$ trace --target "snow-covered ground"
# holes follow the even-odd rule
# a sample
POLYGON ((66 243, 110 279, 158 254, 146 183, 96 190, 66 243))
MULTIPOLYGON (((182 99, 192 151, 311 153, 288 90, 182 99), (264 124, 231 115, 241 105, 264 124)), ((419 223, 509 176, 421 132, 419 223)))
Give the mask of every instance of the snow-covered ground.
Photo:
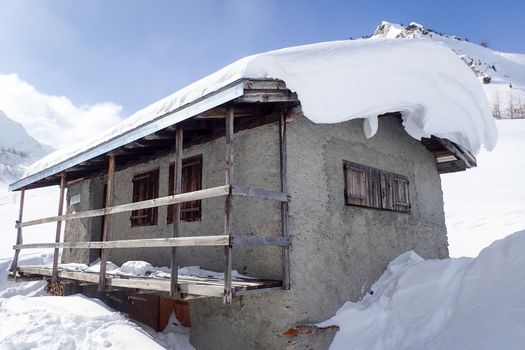
MULTIPOLYGON (((44 292, 45 283, 41 281, 18 283, 7 281, 7 273, 12 261, 13 253, 12 247, 16 239, 15 220, 18 215, 18 193, 8 193, 6 184, 0 183, 0 350, 51 349, 100 349, 104 348, 119 349, 171 349, 184 350, 193 349, 189 342, 189 329, 180 326, 173 316, 164 332, 157 332, 144 325, 139 325, 127 319, 125 315, 111 309, 99 301, 79 295, 64 298, 49 296, 44 292)), ((54 188, 27 191, 23 217, 28 219, 56 215, 58 196, 58 189, 54 188)), ((24 243, 49 242, 54 240, 56 226, 52 224, 34 228, 24 229, 24 243)), ((20 263, 30 265, 48 265, 52 263, 52 250, 21 250, 20 263)))
MULTIPOLYGON (((173 314, 164 332, 156 332, 147 326, 130 321, 124 314, 114 311, 100 301, 79 295, 64 297, 47 296, 44 290, 45 282, 40 281, 19 283, 7 281, 7 274, 12 258, 0 259, 0 350, 15 349, 19 350, 32 349, 100 349, 104 348, 119 349, 162 349, 185 350, 193 349, 189 342, 189 329, 181 326, 173 314)), ((48 253, 23 254, 20 260, 21 264, 32 264, 44 265, 52 263, 52 255, 48 253)))
POLYGON ((525 227, 525 120, 498 120, 497 124, 499 135, 499 140, 494 152, 481 152, 477 157, 478 167, 464 172, 443 175, 442 180, 450 255, 454 257, 467 256, 474 257, 485 247, 495 240, 506 236, 525 227))

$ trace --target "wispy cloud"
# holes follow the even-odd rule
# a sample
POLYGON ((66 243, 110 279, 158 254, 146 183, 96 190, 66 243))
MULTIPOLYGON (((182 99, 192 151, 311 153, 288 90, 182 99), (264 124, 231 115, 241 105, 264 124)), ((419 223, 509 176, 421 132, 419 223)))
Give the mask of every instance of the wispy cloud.
POLYGON ((82 140, 121 121, 122 106, 111 102, 104 102, 86 105, 76 105, 66 96, 49 95, 39 91, 29 83, 21 79, 15 74, 4 75, 0 73, 0 110, 4 111, 9 117, 20 123, 25 127, 29 134, 41 142, 57 148, 63 147, 82 140))

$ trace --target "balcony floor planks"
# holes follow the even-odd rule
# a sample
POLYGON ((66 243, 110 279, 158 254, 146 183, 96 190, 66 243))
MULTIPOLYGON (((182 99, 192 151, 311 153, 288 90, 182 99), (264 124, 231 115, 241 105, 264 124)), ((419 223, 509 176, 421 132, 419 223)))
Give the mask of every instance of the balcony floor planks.
MULTIPOLYGON (((136 289, 164 293, 170 291, 170 278, 134 276, 126 276, 106 274, 106 282, 107 286, 121 288, 136 289)), ((208 297, 223 297, 224 282, 223 278, 186 276, 179 276, 178 282, 180 291, 185 294, 208 297)), ((232 283, 234 294, 238 293, 241 295, 252 293, 275 291, 281 290, 282 281, 233 278, 232 283)), ((99 273, 66 270, 59 266, 58 274, 59 278, 91 283, 98 283, 99 277, 99 273)), ((40 265, 23 265, 18 267, 18 272, 23 276, 21 280, 28 278, 33 278, 37 275, 44 276, 52 276, 52 267, 40 265)))

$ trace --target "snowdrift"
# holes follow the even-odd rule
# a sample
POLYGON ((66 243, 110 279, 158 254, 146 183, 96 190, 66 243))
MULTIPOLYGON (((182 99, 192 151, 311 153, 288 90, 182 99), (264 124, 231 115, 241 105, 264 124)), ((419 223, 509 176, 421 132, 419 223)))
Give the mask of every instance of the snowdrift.
POLYGON ((371 350, 404 349, 408 350, 429 349, 522 349, 525 342, 525 255, 525 230, 495 242, 480 253, 478 257, 426 261, 413 252, 403 254, 390 263, 386 271, 372 287, 373 294, 366 295, 360 302, 346 302, 332 318, 317 325, 323 327, 337 324, 340 328, 330 349, 364 349, 371 350))
MULTIPOLYGON (((288 88, 298 94, 305 116, 316 123, 337 123, 358 118, 365 118, 365 132, 369 138, 374 135, 377 127, 377 115, 389 112, 402 111, 406 131, 416 139, 432 135, 450 139, 476 154, 482 146, 490 150, 496 145, 497 133, 491 114, 489 103, 479 82, 471 70, 445 45, 426 39, 379 39, 375 40, 351 40, 328 42, 288 48, 246 57, 188 86, 136 113, 126 120, 98 136, 80 144, 56 152, 29 167, 24 176, 27 177, 66 160, 71 156, 84 152, 113 138, 155 120, 177 109, 243 78, 258 79, 283 79, 288 88)), ((179 122, 192 116, 182 116, 179 122)))

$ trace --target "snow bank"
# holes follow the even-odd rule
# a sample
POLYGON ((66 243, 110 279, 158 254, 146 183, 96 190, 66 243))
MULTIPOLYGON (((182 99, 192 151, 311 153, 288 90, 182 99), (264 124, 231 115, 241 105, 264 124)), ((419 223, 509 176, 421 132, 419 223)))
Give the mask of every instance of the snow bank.
MULTIPOLYGON (((316 123, 337 123, 357 118, 364 118, 374 124, 376 116, 387 112, 402 111, 405 128, 410 135, 418 139, 431 134, 451 140, 476 153, 483 144, 488 150, 494 147, 497 137, 488 102, 481 85, 472 72, 453 52, 442 44, 423 39, 378 39, 374 40, 351 40, 328 42, 288 48, 246 57, 200 80, 137 112, 126 120, 100 135, 80 144, 56 152, 34 164, 25 172, 26 177, 57 164, 76 154, 84 152, 117 136, 139 127, 242 78, 261 79, 283 79, 290 90, 297 92, 305 116, 316 123)), ((368 136, 372 136, 375 128, 366 125, 369 131, 368 136)))
MULTIPOLYGON (((189 350, 194 349, 189 342, 189 329, 181 326, 174 314, 165 330, 159 333, 146 326, 140 326, 130 321, 122 314, 112 310, 100 301, 79 295, 64 297, 45 296, 45 281, 25 282, 7 282, 7 273, 12 261, 11 259, 0 259, 0 350, 15 349, 99 349, 103 348, 122 349, 165 349, 189 350)), ((45 265, 52 262, 52 254, 40 253, 20 256, 20 263, 27 265, 45 265)), ((68 264, 68 269, 80 272, 88 268, 85 264, 68 264)))
POLYGON ((30 298, 22 296, 17 296, 7 299, 0 299, 0 339, 2 349, 100 349, 104 348, 123 349, 164 349, 136 325, 128 320, 122 315, 112 311, 95 299, 90 299, 80 295, 65 297, 57 297, 47 296, 30 298))
MULTIPOLYGON (((38 281, 19 283, 12 282, 7 279, 9 269, 12 263, 12 258, 5 259, 0 259, 0 298, 7 298, 18 295, 33 296, 42 295, 46 282, 44 281, 38 281)), ((53 258, 52 254, 46 253, 37 253, 33 254, 20 255, 19 259, 19 264, 24 265, 44 265, 52 263, 53 258)))
POLYGON ((477 258, 464 258, 426 261, 413 252, 405 253, 390 263, 386 271, 372 287, 373 295, 367 295, 358 303, 346 302, 333 317, 317 326, 339 325, 340 330, 335 337, 330 349, 412 349, 522 349, 525 342, 525 300, 522 295, 525 288, 525 230, 495 242, 481 252, 477 258))

